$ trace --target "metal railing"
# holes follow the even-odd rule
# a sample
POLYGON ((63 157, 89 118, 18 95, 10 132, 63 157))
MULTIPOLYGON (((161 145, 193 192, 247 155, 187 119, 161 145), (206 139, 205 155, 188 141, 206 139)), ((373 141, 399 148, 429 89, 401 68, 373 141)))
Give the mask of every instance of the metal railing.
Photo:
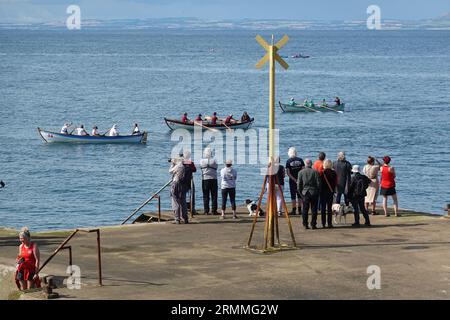
POLYGON ((69 250, 69 265, 72 266, 72 247, 66 245, 78 232, 83 232, 88 233, 97 232, 97 255, 98 277, 98 284, 102 287, 102 275, 101 254, 100 233, 100 229, 92 229, 86 230, 80 229, 76 229, 72 234, 63 241, 60 245, 41 266, 38 271, 39 272, 62 250, 69 250))
POLYGON ((154 199, 158 199, 158 219, 160 222, 161 216, 161 206, 159 193, 163 191, 166 187, 170 185, 172 181, 172 179, 169 181, 155 193, 149 198, 146 200, 128 216, 121 224, 122 225, 123 225, 127 222, 138 212, 151 201, 154 199))

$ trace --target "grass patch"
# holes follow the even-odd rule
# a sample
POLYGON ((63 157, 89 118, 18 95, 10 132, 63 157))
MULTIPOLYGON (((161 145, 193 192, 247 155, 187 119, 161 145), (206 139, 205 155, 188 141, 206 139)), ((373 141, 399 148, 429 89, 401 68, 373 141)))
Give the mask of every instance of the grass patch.
POLYGON ((19 300, 22 295, 22 292, 21 292, 17 290, 18 291, 14 291, 10 293, 9 294, 7 299, 10 300, 19 300))

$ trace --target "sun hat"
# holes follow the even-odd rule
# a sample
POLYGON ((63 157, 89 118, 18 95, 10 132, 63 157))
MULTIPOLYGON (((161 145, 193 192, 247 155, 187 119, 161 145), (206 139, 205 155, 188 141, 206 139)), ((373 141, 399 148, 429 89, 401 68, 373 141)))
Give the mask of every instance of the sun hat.
POLYGON ((354 173, 356 173, 360 171, 360 169, 359 165, 353 165, 352 170, 350 170, 354 173))

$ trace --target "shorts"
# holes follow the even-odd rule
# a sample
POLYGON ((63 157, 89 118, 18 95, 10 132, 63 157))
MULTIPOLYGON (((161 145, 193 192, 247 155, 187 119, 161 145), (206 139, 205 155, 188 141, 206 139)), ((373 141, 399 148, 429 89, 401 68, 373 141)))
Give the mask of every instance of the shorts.
POLYGON ((294 201, 298 198, 299 198, 299 196, 297 192, 297 183, 294 181, 290 179, 289 180, 289 184, 290 190, 291 200, 294 201))
POLYGON ((396 190, 395 187, 387 188, 385 188, 381 187, 380 194, 380 195, 387 196, 395 195, 396 194, 396 190))

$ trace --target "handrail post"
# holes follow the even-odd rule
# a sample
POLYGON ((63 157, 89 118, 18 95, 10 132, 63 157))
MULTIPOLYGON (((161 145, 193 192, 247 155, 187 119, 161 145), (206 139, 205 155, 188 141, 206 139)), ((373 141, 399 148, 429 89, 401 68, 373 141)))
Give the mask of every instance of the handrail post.
POLYGON ((122 226, 147 204, 153 199, 157 196, 158 196, 160 192, 164 190, 167 186, 171 184, 172 180, 171 178, 163 187, 162 186, 159 190, 143 203, 128 216, 121 224, 122 226))
POLYGON ((63 241, 63 242, 53 253, 43 264, 39 269, 38 272, 40 272, 53 258, 59 251, 64 250, 69 250, 69 265, 71 266, 73 265, 72 254, 72 247, 70 246, 66 246, 67 243, 74 237, 76 233, 80 232, 84 232, 89 233, 96 232, 97 234, 97 248, 98 270, 98 276, 99 286, 102 286, 102 274, 101 253, 100 230, 101 229, 94 229, 88 230, 76 229, 70 236, 63 241))
POLYGON ((66 250, 66 248, 69 252, 69 266, 72 266, 73 265, 72 254, 72 250, 71 246, 65 246, 60 249, 62 250, 66 250))
POLYGON ((158 200, 158 222, 161 222, 161 200, 159 194, 157 198, 158 200))
POLYGON ((52 254, 42 265, 39 269, 38 272, 40 272, 53 258, 68 242, 72 239, 79 230, 80 229, 77 229, 67 238, 66 239, 52 254))
POLYGON ((102 286, 102 271, 101 256, 101 252, 100 235, 100 229, 96 229, 97 237, 97 248, 98 266, 98 274, 99 280, 98 278, 99 284, 99 286, 102 286))
POLYGON ((194 185, 193 178, 191 178, 190 185, 190 219, 193 219, 193 204, 194 200, 193 202, 194 196, 193 191, 194 185))

